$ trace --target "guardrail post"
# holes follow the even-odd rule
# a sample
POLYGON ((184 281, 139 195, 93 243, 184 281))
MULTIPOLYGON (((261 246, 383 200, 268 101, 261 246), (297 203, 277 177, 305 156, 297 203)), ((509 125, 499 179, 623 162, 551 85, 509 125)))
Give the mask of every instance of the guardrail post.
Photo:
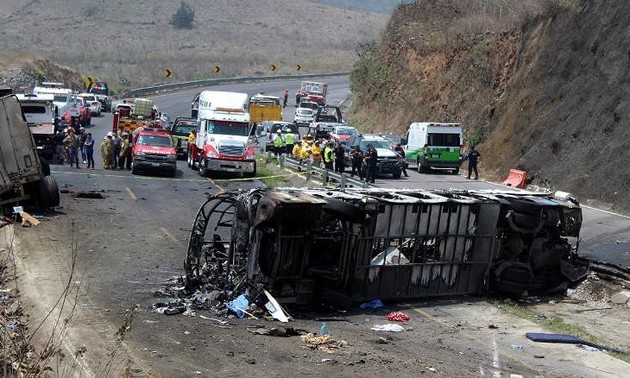
POLYGON ((340 189, 343 191, 345 189, 346 185, 346 178, 344 174, 342 173, 339 174, 340 178, 340 189))
POLYGON ((310 159, 307 159, 306 164, 306 174, 305 176, 307 181, 310 181, 311 177, 312 163, 310 159))
POLYGON ((279 155, 278 159, 280 168, 284 168, 285 160, 285 155, 283 154, 279 154, 279 155))
POLYGON ((327 185, 328 179, 328 173, 329 175, 328 169, 324 169, 322 173, 322 185, 325 187, 327 185))

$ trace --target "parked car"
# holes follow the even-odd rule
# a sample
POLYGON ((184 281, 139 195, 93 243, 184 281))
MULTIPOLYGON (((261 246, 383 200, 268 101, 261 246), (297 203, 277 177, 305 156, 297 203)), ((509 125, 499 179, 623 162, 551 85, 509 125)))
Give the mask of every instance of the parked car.
POLYGON ((390 132, 390 133, 383 135, 383 137, 390 141, 392 145, 392 147, 394 147, 398 144, 400 144, 402 139, 397 134, 393 133, 390 132))
POLYGON ((350 126, 335 126, 329 134, 329 139, 337 143, 344 144, 349 140, 351 136, 359 134, 357 128, 350 126))
POLYGON ((78 96, 82 97, 84 100, 89 109, 92 116, 96 116, 100 118, 102 110, 102 106, 101 102, 97 99, 96 95, 89 93, 80 93, 78 96))
POLYGON ((84 98, 80 96, 75 96, 75 103, 79 110, 79 122, 81 126, 86 127, 91 124, 91 115, 92 117, 91 111, 87 103, 84 98))
POLYGON ((289 133, 292 133, 296 142, 301 140, 298 126, 294 123, 278 121, 264 121, 260 123, 260 124, 258 133, 260 137, 263 137, 265 141, 265 151, 273 151, 273 139, 276 134, 278 129, 282 130, 282 134, 285 135, 289 133))
POLYGON ((298 108, 305 108, 312 109, 315 114, 318 110, 320 105, 318 103, 310 101, 304 101, 304 100, 299 103, 298 108))
POLYGON ((397 179, 401 177, 402 169, 404 165, 404 161, 397 153, 392 150, 390 141, 383 137, 378 135, 358 134, 350 137, 347 143, 344 144, 345 154, 345 166, 351 166, 350 157, 351 150, 358 145, 361 151, 365 154, 367 151, 367 145, 370 144, 375 147, 378 155, 376 173, 379 174, 390 174, 397 179))
POLYGON ((200 94, 200 92, 196 94, 191 104, 191 118, 197 118, 199 106, 199 100, 201 92, 200 94))
POLYGON ((138 174, 139 171, 147 171, 151 170, 161 173, 166 173, 173 177, 176 175, 176 165, 177 155, 170 136, 165 130, 161 129, 144 128, 135 136, 132 151, 132 174, 138 174))
POLYGON ((170 130, 173 124, 173 122, 168 113, 160 113, 158 118, 163 128, 167 130, 170 130))
POLYGON ((315 117, 315 113, 312 109, 308 108, 297 108, 295 113, 294 122, 296 125, 301 126, 308 126, 313 122, 315 117))
POLYGON ((95 95, 98 101, 101 102, 102 107, 102 111, 111 111, 112 105, 112 100, 109 94, 109 88, 107 82, 98 81, 91 84, 93 85, 89 88, 87 92, 95 95))
POLYGON ((188 138, 191 132, 196 129, 197 121, 195 118, 183 117, 177 117, 174 122, 172 128, 170 129, 170 133, 177 152, 177 158, 187 158, 188 142, 188 138))

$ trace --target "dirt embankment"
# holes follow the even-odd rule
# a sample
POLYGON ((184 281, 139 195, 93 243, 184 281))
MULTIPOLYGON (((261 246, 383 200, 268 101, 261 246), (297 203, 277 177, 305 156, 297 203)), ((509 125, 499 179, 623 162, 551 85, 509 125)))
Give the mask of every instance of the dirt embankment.
POLYGON ((379 77, 371 86, 357 93, 353 118, 377 131, 391 130, 404 135, 411 120, 457 121, 465 125, 467 142, 480 143, 482 173, 488 178, 503 179, 511 167, 525 169, 534 183, 548 183, 552 189, 570 191, 583 198, 610 204, 618 211, 630 212, 630 192, 619 190, 630 182, 630 173, 623 168, 630 155, 624 144, 630 133, 627 127, 630 101, 627 95, 630 72, 626 21, 630 13, 630 3, 618 0, 611 2, 539 2, 538 7, 524 8, 529 2, 507 2, 499 10, 446 0, 439 0, 403 5, 394 13, 378 49, 379 77))

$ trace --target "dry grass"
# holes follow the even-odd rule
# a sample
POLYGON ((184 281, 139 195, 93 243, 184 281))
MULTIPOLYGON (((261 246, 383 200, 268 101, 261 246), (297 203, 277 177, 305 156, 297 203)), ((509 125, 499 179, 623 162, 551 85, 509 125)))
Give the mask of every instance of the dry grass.
MULTIPOLYGON (((222 66, 220 76, 234 76, 270 74, 269 64, 277 64, 277 74, 296 73, 295 64, 301 64, 303 73, 349 70, 355 58, 356 42, 377 38, 388 20, 389 15, 337 8, 306 0, 253 2, 244 0, 228 0, 208 2, 201 0, 188 0, 195 11, 195 28, 191 30, 176 30, 168 22, 179 6, 179 2, 163 0, 140 0, 129 2, 114 0, 91 1, 83 0, 0 0, 0 31, 4 37, 0 40, 0 51, 36 54, 68 66, 75 67, 83 74, 110 81, 114 86, 152 84, 164 81, 163 68, 173 68, 173 79, 178 81, 214 77, 212 65, 222 66)), ((0 67, 3 59, 0 55, 0 67)))

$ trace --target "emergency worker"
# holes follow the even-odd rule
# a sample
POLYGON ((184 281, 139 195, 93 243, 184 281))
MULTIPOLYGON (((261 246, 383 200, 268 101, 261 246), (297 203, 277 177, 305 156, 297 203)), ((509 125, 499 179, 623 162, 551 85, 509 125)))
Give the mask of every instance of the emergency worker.
POLYGON ((334 152, 333 143, 332 142, 328 142, 325 147, 323 153, 323 157, 325 169, 329 170, 334 171, 334 159, 335 155, 334 152))
POLYGON ((477 166, 479 157, 480 158, 481 154, 476 150, 474 145, 471 145, 469 151, 464 160, 468 160, 468 174, 467 178, 471 180, 471 174, 474 170, 475 175, 474 180, 478 180, 478 173, 477 166))
POLYGON ((188 136, 188 144, 194 144, 196 139, 196 130, 192 130, 188 136))
POLYGON ((364 157, 363 153, 358 145, 356 145, 352 151, 351 153, 351 157, 352 167, 351 176, 354 176, 356 172, 361 180, 362 178, 363 180, 363 174, 362 165, 364 157))
POLYGON ((321 143, 319 140, 312 144, 311 153, 313 165, 317 167, 320 167, 322 162, 322 154, 321 143))
POLYGON ((285 143, 284 138, 282 135, 282 130, 278 129, 275 136, 274 135, 273 143, 275 154, 276 158, 277 157, 282 154, 282 153, 285 148, 285 143))
POLYGON ((132 155, 131 140, 130 136, 127 132, 123 132, 121 136, 121 147, 118 164, 119 164, 119 169, 124 169, 131 170, 132 155))
POLYGON ((378 155, 376 150, 372 144, 368 144, 367 149, 364 160, 366 167, 366 176, 365 178, 366 182, 375 183, 375 178, 376 170, 378 155))
POLYGON ((408 174, 406 170, 408 164, 406 160, 405 159, 405 152, 400 143, 399 143, 395 145, 394 151, 399 154, 403 161, 402 166, 402 172, 406 178, 407 176, 408 178, 408 174))
POLYGON ((112 158, 111 169, 117 169, 118 167, 118 162, 121 149, 122 139, 120 135, 123 131, 119 129, 118 132, 112 135, 113 149, 112 158))
POLYGON ((341 174, 344 172, 345 164, 345 150, 342 145, 341 143, 338 143, 336 147, 334 148, 335 162, 335 171, 341 174))
POLYGON ((295 136, 289 129, 284 138, 284 140, 286 147, 286 152, 288 156, 292 155, 293 148, 295 144, 295 136))
POLYGON ((104 139, 101 145, 101 154, 103 161, 103 165, 104 169, 112 169, 112 158, 114 149, 113 148, 113 133, 109 132, 104 139))

